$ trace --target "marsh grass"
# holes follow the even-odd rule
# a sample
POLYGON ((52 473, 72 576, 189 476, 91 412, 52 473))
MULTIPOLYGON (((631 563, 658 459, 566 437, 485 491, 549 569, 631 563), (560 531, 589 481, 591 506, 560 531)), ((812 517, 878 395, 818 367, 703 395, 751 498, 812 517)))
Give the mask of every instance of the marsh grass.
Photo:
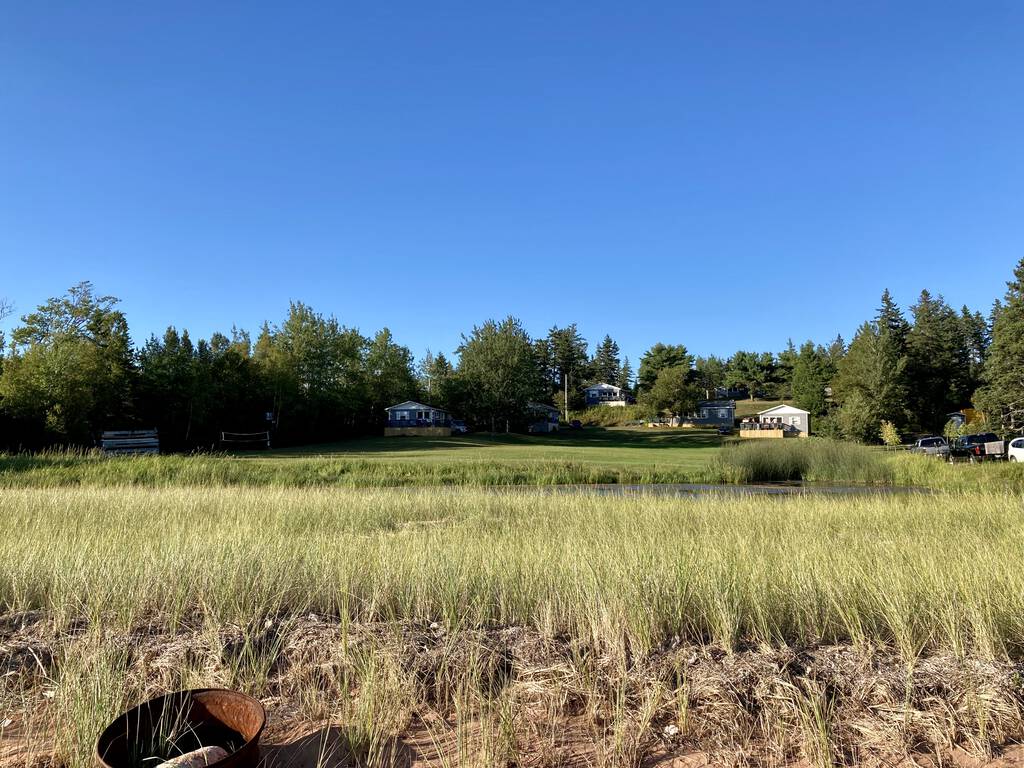
POLYGON ((695 467, 653 463, 625 464, 553 459, 495 459, 463 457, 450 461, 393 458, 372 459, 297 455, 278 459, 233 456, 224 454, 160 455, 105 457, 98 452, 70 450, 0 456, 0 488, 136 486, 140 487, 231 486, 294 488, 340 487, 502 486, 545 486, 565 484, 715 482, 717 478, 701 465, 695 467))
POLYGON ((1024 468, 1006 462, 994 462, 981 465, 950 465, 937 459, 902 452, 892 453, 876 447, 821 438, 793 439, 738 440, 728 443, 710 463, 707 472, 719 482, 729 483, 802 482, 817 484, 904 486, 945 490, 977 491, 982 490, 1024 490, 1024 468))
POLYGON ((44 610, 68 622, 83 617, 127 627, 158 617, 165 624, 186 625, 198 618, 245 627, 252 644, 238 649, 236 664, 257 682, 277 636, 260 634, 261 622, 311 611, 359 622, 404 619, 441 622, 446 626, 520 625, 649 648, 671 635, 733 647, 742 642, 807 643, 867 639, 894 643, 909 655, 933 647, 997 655, 1018 654, 1024 625, 1024 574, 1014 567, 1024 542, 1021 496, 1004 492, 866 498, 722 499, 603 498, 469 490, 173 489, 112 488, 4 490, 5 527, 0 532, 0 604, 8 611, 44 610))
POLYGON ((318 488, 489 487, 673 483, 728 484, 783 482, 842 485, 889 485, 954 490, 1024 489, 1024 467, 1006 463, 952 466, 931 458, 901 453, 889 453, 873 447, 819 438, 794 440, 733 440, 717 451, 688 448, 637 449, 645 456, 664 456, 665 460, 636 461, 627 446, 614 453, 616 460, 582 447, 582 459, 473 458, 463 454, 448 461, 420 458, 353 458, 296 454, 282 458, 242 457, 220 454, 105 457, 95 451, 53 451, 36 454, 0 455, 0 488, 132 487, 149 488, 204 487, 318 488), (682 461, 671 457, 695 450, 711 458, 682 461))
POLYGON ((716 461, 722 475, 734 482, 781 482, 792 481, 888 484, 893 481, 893 471, 886 455, 867 446, 824 439, 745 440, 735 441, 724 447, 716 461))
MULTIPOLYGON (((328 488, 121 485, 0 489, 0 615, 35 616, 52 631, 53 661, 0 635, 0 643, 21 655, 7 659, 4 705, 41 714, 33 726, 60 766, 86 768, 98 731, 125 708, 156 694, 187 687, 226 685, 291 706, 294 718, 340 726, 340 740, 323 739, 323 764, 387 768, 400 763, 401 734, 426 727, 443 764, 484 766, 537 759, 556 766, 566 753, 566 733, 584 734, 592 764, 616 768, 641 764, 668 724, 679 729, 673 745, 698 745, 745 761, 755 750, 775 765, 797 757, 821 766, 928 748, 938 756, 959 745, 982 757, 1007 740, 1024 738, 1018 680, 1001 671, 1024 660, 1023 496, 1010 490, 895 495, 767 497, 614 497, 471 488, 328 488), (829 646, 840 649, 835 673, 804 671, 829 646), (791 649, 813 649, 797 663, 791 649)), ((806 466, 817 471, 840 463, 842 456, 806 466)), ((933 462, 924 472, 959 471, 933 462)))

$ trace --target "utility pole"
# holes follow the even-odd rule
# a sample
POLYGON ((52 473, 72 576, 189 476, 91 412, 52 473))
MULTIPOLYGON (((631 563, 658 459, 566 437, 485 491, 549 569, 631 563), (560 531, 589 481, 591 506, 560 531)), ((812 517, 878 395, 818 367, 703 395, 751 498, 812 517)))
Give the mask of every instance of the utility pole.
POLYGON ((569 374, 566 370, 563 377, 564 381, 564 398, 565 420, 568 425, 569 419, 568 387, 568 380, 569 374))

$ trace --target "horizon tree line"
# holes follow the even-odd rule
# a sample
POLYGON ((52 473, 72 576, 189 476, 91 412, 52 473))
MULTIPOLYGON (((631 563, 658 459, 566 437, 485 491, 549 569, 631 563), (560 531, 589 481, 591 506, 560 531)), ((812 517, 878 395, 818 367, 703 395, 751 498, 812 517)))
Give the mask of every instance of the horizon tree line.
MULTIPOLYGON (((904 434, 943 431, 951 413, 973 405, 987 416, 988 427, 1007 435, 1024 431, 1024 259, 1016 267, 1006 293, 986 316, 965 306, 957 310, 924 289, 906 315, 886 289, 874 316, 860 325, 848 345, 840 336, 826 343, 790 341, 781 352, 738 350, 728 356, 693 357, 684 344, 655 343, 641 356, 637 373, 609 333, 592 348, 574 323, 533 339, 516 317, 487 320, 463 335, 454 360, 428 351, 420 361, 385 328, 369 336, 294 301, 281 325, 263 324, 254 342, 247 331, 235 328, 198 341, 173 326, 136 347, 131 344, 126 320, 115 297, 97 294, 90 282, 81 282, 22 317, 0 357, 0 443, 7 450, 55 445, 91 445, 102 429, 156 426, 167 450, 215 448, 220 431, 272 431, 278 445, 322 441, 375 432, 384 424, 386 406, 408 399, 425 400, 467 419, 476 428, 495 432, 524 428, 532 402, 554 404, 566 413, 584 408, 583 387, 603 381, 623 388, 642 413, 692 413, 700 402, 729 392, 791 402, 812 413, 819 434, 867 442, 879 441, 883 422, 904 434)), ((0 298, 0 320, 13 312, 10 302, 0 298)))

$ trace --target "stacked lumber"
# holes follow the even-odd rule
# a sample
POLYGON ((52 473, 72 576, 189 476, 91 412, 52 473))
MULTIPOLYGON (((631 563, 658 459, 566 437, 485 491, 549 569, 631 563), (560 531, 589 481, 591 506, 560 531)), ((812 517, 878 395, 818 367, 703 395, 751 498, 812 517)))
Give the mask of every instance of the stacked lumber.
POLYGON ((104 454, 111 455, 136 454, 152 454, 159 453, 159 442, 157 430, 136 430, 104 431, 101 435, 100 446, 104 454))

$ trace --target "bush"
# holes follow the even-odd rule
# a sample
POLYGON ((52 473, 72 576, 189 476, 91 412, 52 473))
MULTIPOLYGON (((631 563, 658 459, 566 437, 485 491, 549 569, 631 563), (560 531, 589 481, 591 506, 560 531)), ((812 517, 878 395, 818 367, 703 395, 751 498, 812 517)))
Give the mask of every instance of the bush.
POLYGON ((900 446, 902 443, 900 435, 892 421, 882 421, 880 427, 880 437, 882 441, 886 446, 893 447, 900 446))
POLYGON ((753 440, 732 443, 725 447, 718 458, 720 473, 731 482, 779 482, 794 481, 887 484, 893 481, 893 471, 884 454, 863 445, 820 438, 805 439, 753 440))

